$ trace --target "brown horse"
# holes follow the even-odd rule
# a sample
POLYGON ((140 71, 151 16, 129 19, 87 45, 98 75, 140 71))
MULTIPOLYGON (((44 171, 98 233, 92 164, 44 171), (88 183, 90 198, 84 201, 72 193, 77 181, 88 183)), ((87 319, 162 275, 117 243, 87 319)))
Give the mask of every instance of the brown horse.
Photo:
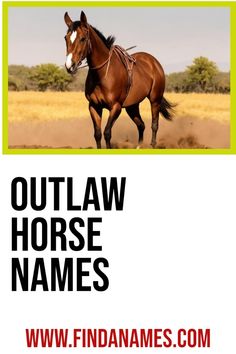
POLYGON ((105 38, 102 33, 95 28, 88 24, 86 16, 82 10, 80 20, 73 22, 66 12, 64 16, 65 22, 68 27, 67 33, 65 37, 67 49, 66 67, 69 74, 74 74, 80 66, 83 59, 87 59, 89 69, 85 87, 85 95, 89 102, 89 109, 94 127, 94 136, 97 144, 97 148, 101 148, 101 140, 102 136, 101 129, 102 110, 105 108, 109 110, 109 117, 104 132, 104 136, 107 148, 111 148, 111 130, 115 122, 119 116, 123 107, 125 108, 128 114, 137 126, 139 135, 139 144, 142 144, 145 125, 140 115, 139 104, 147 97, 151 103, 152 123, 152 137, 151 144, 153 148, 156 146, 156 136, 158 128, 159 118, 159 111, 166 119, 171 120, 173 105, 166 100, 163 96, 165 87, 165 75, 162 67, 158 61, 150 54, 143 52, 136 53, 131 56, 119 46, 113 46, 115 38, 111 36, 105 38))

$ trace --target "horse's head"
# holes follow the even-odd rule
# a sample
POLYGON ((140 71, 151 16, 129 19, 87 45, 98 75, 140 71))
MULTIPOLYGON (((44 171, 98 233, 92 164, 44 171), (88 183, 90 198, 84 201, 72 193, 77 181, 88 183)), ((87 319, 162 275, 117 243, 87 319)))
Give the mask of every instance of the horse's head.
POLYGON ((65 35, 67 54, 66 61, 65 65, 68 72, 72 74, 75 73, 82 62, 82 60, 86 58, 90 50, 90 45, 91 47, 89 36, 89 27, 86 16, 82 10, 80 17, 80 21, 73 22, 66 11, 64 18, 66 24, 68 28, 66 36, 65 35))

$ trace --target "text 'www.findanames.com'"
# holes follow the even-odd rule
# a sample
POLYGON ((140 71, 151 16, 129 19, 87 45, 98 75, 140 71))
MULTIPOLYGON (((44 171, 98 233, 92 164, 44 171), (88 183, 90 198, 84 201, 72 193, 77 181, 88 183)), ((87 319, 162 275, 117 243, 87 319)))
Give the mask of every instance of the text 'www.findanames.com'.
POLYGON ((209 348, 211 345, 211 333, 210 329, 186 329, 182 328, 177 330, 171 330, 170 328, 160 329, 87 329, 51 329, 47 328, 41 329, 32 328, 25 330, 26 340, 26 346, 29 348, 114 348, 186 348, 209 348))

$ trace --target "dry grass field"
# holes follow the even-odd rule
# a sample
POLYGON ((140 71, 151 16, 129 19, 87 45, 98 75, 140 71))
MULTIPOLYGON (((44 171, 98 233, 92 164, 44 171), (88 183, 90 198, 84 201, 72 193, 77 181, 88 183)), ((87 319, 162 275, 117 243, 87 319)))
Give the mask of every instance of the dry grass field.
MULTIPOLYGON (((82 92, 48 92, 44 93, 36 92, 9 92, 8 102, 9 146, 13 147, 37 148, 41 147, 54 148, 58 147, 79 148, 95 148, 95 142, 93 136, 93 128, 88 109, 88 103, 82 92)), ((230 144, 230 96, 217 94, 179 94, 169 93, 164 96, 172 102, 177 103, 175 116, 172 122, 160 118, 160 126, 158 134, 158 148, 229 148, 230 144)), ((137 129, 124 110, 112 130, 113 135, 112 140, 114 148, 135 148, 137 143, 137 129)), ((141 113, 146 126, 143 148, 150 148, 151 124, 151 116, 149 102, 146 100, 141 103, 141 113)), ((103 128, 108 116, 108 111, 105 111, 103 117, 103 128)))

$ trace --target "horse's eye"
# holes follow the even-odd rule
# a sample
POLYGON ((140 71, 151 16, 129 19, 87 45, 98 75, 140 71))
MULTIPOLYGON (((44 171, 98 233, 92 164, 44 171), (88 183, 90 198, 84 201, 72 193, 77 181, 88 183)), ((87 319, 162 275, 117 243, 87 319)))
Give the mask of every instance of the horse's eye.
POLYGON ((85 41, 85 37, 82 37, 80 40, 80 42, 84 42, 85 41))

